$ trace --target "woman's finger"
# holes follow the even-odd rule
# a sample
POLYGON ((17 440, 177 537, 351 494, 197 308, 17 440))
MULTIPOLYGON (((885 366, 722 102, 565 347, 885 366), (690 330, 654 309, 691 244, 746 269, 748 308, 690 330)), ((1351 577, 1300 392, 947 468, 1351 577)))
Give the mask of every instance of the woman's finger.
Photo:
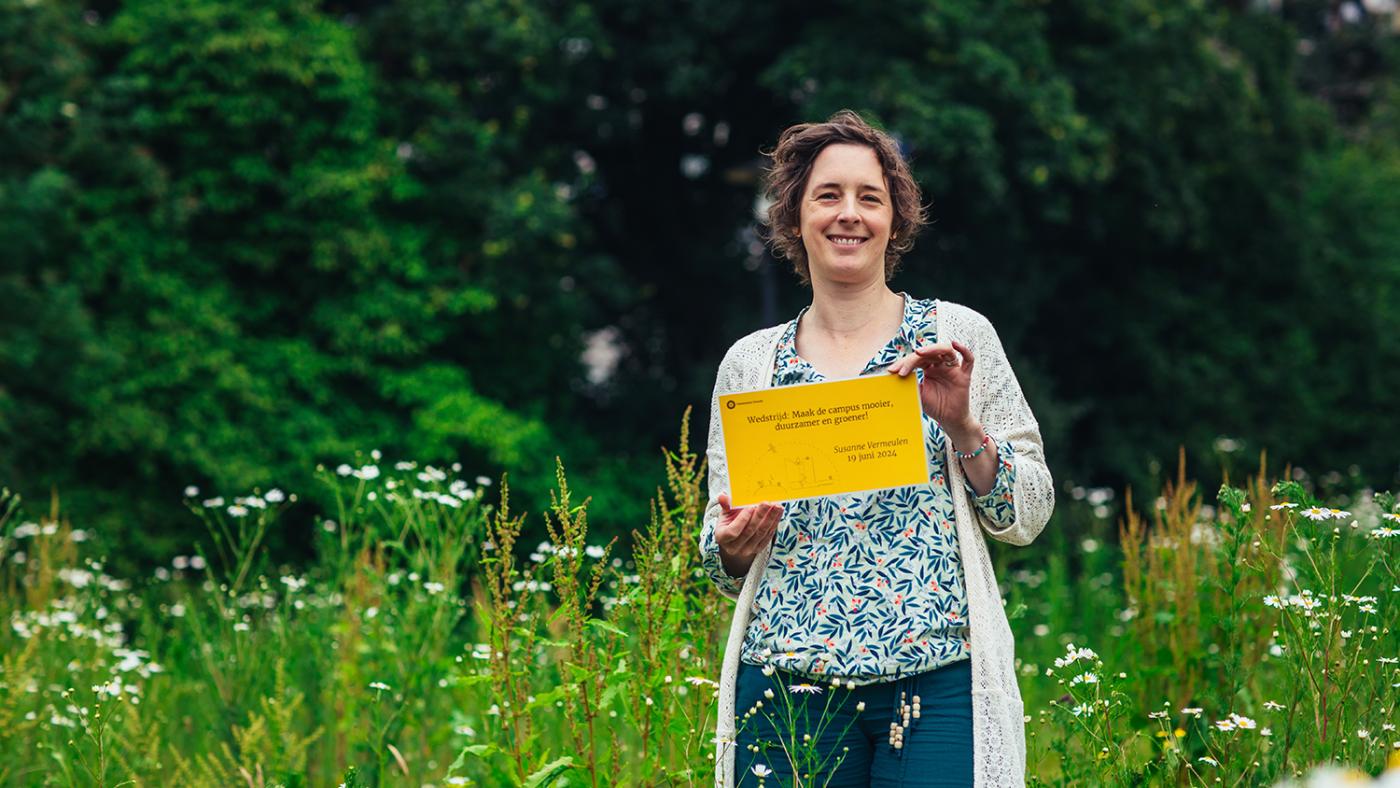
POLYGON ((927 345, 917 349, 913 353, 899 359, 891 365, 890 371, 903 377, 916 369, 932 370, 936 371, 941 367, 956 367, 958 363, 958 353, 950 344, 927 345))
POLYGON ((728 493, 721 492, 717 497, 717 501, 721 507, 722 513, 723 515, 727 515, 732 511, 731 504, 731 498, 728 493))
POLYGON ((921 356, 927 357, 937 355, 943 357, 955 349, 950 342, 940 342, 919 347, 915 349, 914 353, 921 356))
MULTIPOLYGON (((746 532, 752 521, 754 513, 754 507, 746 507, 738 509, 729 509, 734 515, 725 528, 722 540, 726 547, 738 547, 744 541, 746 532)), ((716 539, 721 542, 720 536, 717 532, 716 539)))
POLYGON ((772 508, 770 515, 766 523, 766 533, 770 539, 772 535, 776 531, 781 521, 783 513, 783 506, 774 504, 772 508))
POLYGON ((972 370, 974 362, 974 356, 970 348, 955 340, 952 343, 953 348, 962 355, 962 363, 966 368, 967 373, 970 374, 972 370))
POLYGON ((767 515, 763 520, 761 527, 757 528, 755 543, 752 547, 755 554, 760 551, 771 542, 780 522, 782 514, 782 506, 772 505, 767 515))
POLYGON ((916 368, 927 368, 937 356, 938 351, 943 350, 951 352, 951 347, 933 344, 916 348, 910 353, 898 359, 889 366, 889 371, 902 377, 906 376, 916 368))
POLYGON ((746 508, 750 516, 746 518, 742 528, 735 530, 734 549, 745 555, 752 555, 754 551, 754 544, 758 538, 758 533, 762 528, 766 504, 761 503, 746 508))
POLYGON ((756 554, 764 548, 772 538, 781 517, 782 507, 772 504, 765 504, 765 510, 756 516, 750 527, 750 539, 746 546, 749 553, 756 554))
POLYGON ((959 365, 960 344, 955 340, 951 342, 938 343, 920 348, 918 352, 921 358, 928 359, 925 368, 938 366, 955 367, 959 365))

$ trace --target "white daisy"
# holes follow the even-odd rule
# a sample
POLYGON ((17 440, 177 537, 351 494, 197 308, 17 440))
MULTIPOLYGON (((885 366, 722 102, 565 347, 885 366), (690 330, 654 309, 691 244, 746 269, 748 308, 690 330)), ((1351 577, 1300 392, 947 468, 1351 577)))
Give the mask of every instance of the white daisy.
POLYGON ((1241 729, 1256 729, 1256 723, 1253 719, 1233 713, 1229 715, 1232 722, 1241 729))

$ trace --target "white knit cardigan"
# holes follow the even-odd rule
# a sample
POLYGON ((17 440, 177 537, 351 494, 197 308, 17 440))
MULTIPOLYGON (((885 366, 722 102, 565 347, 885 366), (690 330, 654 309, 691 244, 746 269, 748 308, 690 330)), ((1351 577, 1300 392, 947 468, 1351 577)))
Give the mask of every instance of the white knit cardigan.
MULTIPOLYGON (((1025 766, 1024 712, 1014 669, 1014 643, 982 531, 1001 542, 1028 545, 1044 527, 1054 506, 1053 482, 1045 462, 1039 428, 1020 389, 995 330, 984 316, 965 306, 940 300, 936 307, 937 341, 958 340, 973 350, 974 366, 970 392, 970 410, 994 437, 1010 442, 1015 454, 1014 504, 1016 519, 1009 527, 999 527, 984 517, 971 502, 962 482, 963 472, 948 446, 949 489, 953 497, 958 541, 969 608, 971 655, 975 787, 1024 786, 1025 766)), ((718 494, 728 491, 729 482, 718 413, 719 395, 771 387, 776 346, 786 324, 756 331, 733 344, 720 364, 712 402, 707 454, 709 498, 702 527, 713 530, 719 516, 718 494)), ((740 651, 752 613, 753 600, 770 557, 771 545, 756 557, 736 598, 735 611, 722 664, 716 741, 716 787, 731 788, 735 785, 735 697, 740 651)))

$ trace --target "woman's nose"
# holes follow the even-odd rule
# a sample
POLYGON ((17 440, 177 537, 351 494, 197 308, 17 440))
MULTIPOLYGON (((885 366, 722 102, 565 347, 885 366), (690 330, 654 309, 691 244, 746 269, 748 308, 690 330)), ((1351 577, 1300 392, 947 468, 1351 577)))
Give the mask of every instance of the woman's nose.
POLYGON ((844 222, 852 222, 859 221, 860 217, 854 199, 847 199, 842 202, 841 209, 838 215, 838 220, 844 222))

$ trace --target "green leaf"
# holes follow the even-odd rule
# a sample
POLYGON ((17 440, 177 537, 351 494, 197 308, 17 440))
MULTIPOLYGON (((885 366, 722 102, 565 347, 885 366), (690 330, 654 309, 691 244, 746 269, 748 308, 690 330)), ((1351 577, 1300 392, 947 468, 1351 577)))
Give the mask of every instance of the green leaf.
POLYGON ((537 708, 549 706, 558 701, 562 700, 565 696, 573 693, 577 691, 577 685, 571 684, 561 684, 548 691, 535 696, 535 699, 527 704, 527 710, 537 708))
POLYGON ((506 755, 504 751, 496 745, 487 743, 467 746, 460 752, 458 756, 450 766, 448 772, 448 776, 456 776, 459 770, 465 769, 469 757, 479 759, 490 768, 492 777, 492 784, 504 786, 516 786, 520 785, 519 781, 515 776, 492 761, 495 756, 506 755))
POLYGON ((453 774, 458 770, 465 767, 466 761, 469 756, 483 760, 488 760, 491 756, 502 752, 495 744, 477 744, 465 747, 449 767, 449 774, 453 774))
POLYGON ((598 704, 599 708, 605 710, 609 708, 617 698, 627 690, 627 685, 620 683, 612 683, 607 686, 602 695, 598 704))
POLYGON ((550 785, 565 772, 573 768, 573 758, 569 756, 564 756, 543 766, 530 775, 526 780, 523 788, 543 788, 550 785))
POLYGON ((587 621, 586 625, 612 633, 624 637, 628 636, 626 632, 615 625, 604 620, 595 618, 587 621))

